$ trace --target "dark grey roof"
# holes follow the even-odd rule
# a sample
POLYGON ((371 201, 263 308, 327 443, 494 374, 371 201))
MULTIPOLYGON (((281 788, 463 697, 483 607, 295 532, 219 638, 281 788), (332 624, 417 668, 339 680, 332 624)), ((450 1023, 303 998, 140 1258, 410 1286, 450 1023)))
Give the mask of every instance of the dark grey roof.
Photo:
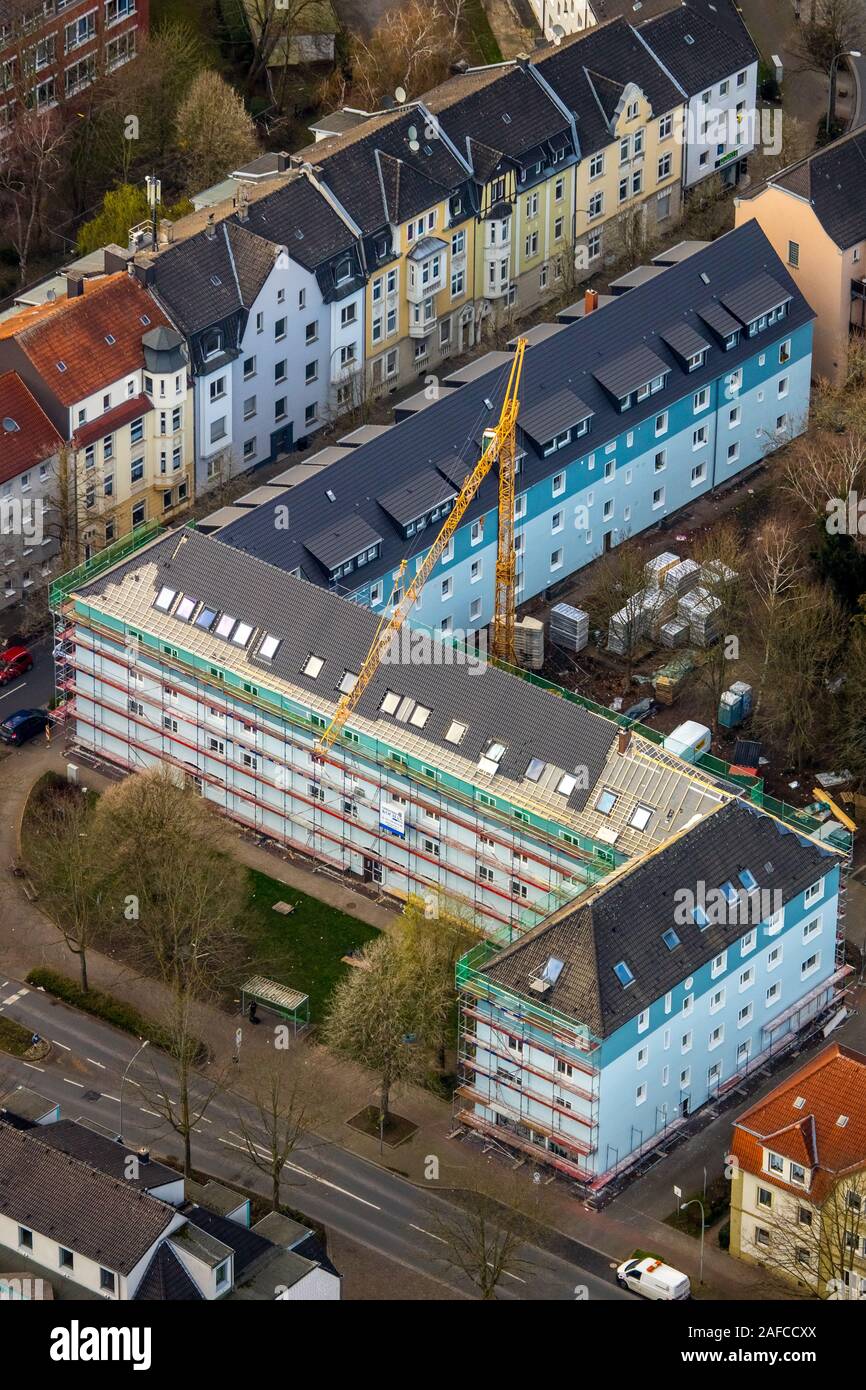
POLYGON ((639 344, 618 357, 611 360, 595 370, 596 379, 615 397, 622 397, 634 391, 651 380, 670 371, 669 365, 644 344, 639 344))
POLYGON ((332 258, 353 250, 356 243, 355 234, 312 180, 299 176, 288 181, 283 187, 249 204, 246 224, 251 231, 285 246, 291 258, 312 272, 332 258))
POLYGON ((556 434, 572 427, 593 414, 592 410, 568 387, 548 392, 540 392, 538 397, 529 408, 524 408, 520 413, 520 427, 539 445, 547 444, 556 434))
MULTIPOLYGON (((587 769, 587 788, 576 787, 566 803, 571 810, 582 809, 606 762, 616 734, 612 723, 572 702, 489 665, 480 670, 442 660, 421 666, 402 650, 378 670, 357 705, 359 715, 378 723, 386 740, 394 728, 407 728, 380 709, 386 691, 409 695, 432 712, 423 728, 411 727, 413 738, 440 750, 457 751, 444 737, 455 718, 468 726, 458 752, 469 761, 477 761, 493 737, 507 744, 497 775, 506 796, 508 782, 521 781, 533 757, 570 772, 579 764, 587 769)), ((337 687, 347 669, 358 673, 378 630, 378 618, 367 609, 307 583, 197 531, 184 531, 181 545, 177 533, 170 534, 143 553, 155 565, 154 598, 162 585, 193 594, 219 612, 227 612, 281 639, 272 662, 247 658, 265 674, 271 670, 297 687, 337 704, 337 687), (311 654, 321 657, 325 663, 317 679, 301 673, 311 654)), ((143 556, 138 555, 81 588, 95 597, 111 587, 115 579, 140 568, 143 556)), ((177 620, 178 641, 186 625, 177 620)), ((226 663, 231 663, 231 647, 227 646, 226 663)))
POLYGON ((681 4, 641 24, 639 32, 667 69, 690 97, 758 61, 759 54, 737 9, 729 0, 684 0, 681 4))
POLYGON ((738 317, 745 325, 792 297, 790 290, 781 286, 778 281, 765 272, 761 272, 743 284, 733 287, 722 296, 722 302, 725 308, 738 317))
MULTIPOLYGON (((825 231, 840 248, 847 249, 866 238, 866 125, 861 125, 854 131, 772 177, 769 182, 808 200, 825 231)), ((750 196, 758 196, 763 188, 759 185, 750 196)))
POLYGON ((383 537, 376 532, 359 516, 349 516, 305 541, 305 546, 326 570, 330 570, 360 554, 363 550, 381 543, 383 537))
POLYGON ((117 1180, 84 1162, 44 1143, 37 1129, 17 1130, 0 1120, 0 1212, 14 1222, 30 1228, 110 1270, 126 1275, 134 1268, 175 1217, 174 1209, 142 1192, 123 1180, 117 1180))
MULTIPOLYGON (((690 375, 660 337, 660 330, 674 321, 689 322, 699 333, 705 328, 700 314, 765 268, 794 298, 784 323, 767 329, 762 341, 770 345, 776 333, 786 336, 815 317, 755 220, 750 220, 645 284, 564 328, 563 332, 527 350, 520 392, 521 411, 531 412, 541 395, 570 388, 594 413, 590 432, 548 459, 527 439, 521 486, 530 487, 595 448, 720 375, 734 369, 760 349, 761 339, 742 338, 729 352, 714 337, 704 365, 690 375), (666 388, 629 410, 627 421, 595 376, 596 371, 626 353, 636 342, 648 345, 670 370, 666 388)), ((290 508, 288 530, 274 528, 274 512, 267 503, 221 529, 219 539, 320 584, 328 583, 328 575, 305 548, 306 537, 317 534, 327 522, 358 514, 383 538, 380 574, 398 566, 402 559, 426 550, 427 533, 410 544, 376 499, 427 466, 438 469, 458 486, 479 459, 478 427, 496 422, 511 363, 506 362, 446 393, 429 409, 417 412, 377 438, 350 451, 326 471, 288 490, 281 501, 290 508), (336 503, 326 502, 325 486, 336 492, 336 503)), ((498 481, 491 473, 468 508, 464 525, 497 507, 498 481)))
POLYGON ((739 889, 738 872, 749 868, 761 890, 778 890, 786 903, 841 861, 838 856, 805 839, 746 802, 739 800, 727 803, 646 860, 625 870, 548 927, 542 924, 495 957, 484 968, 485 973, 507 988, 530 997, 529 982, 552 956, 565 963, 557 981, 543 996, 544 1004, 587 1025, 596 1037, 606 1037, 736 941, 752 923, 712 924, 702 929, 692 922, 675 921, 677 894, 689 889, 700 902, 702 883, 706 894, 730 880, 739 889), (613 967, 624 960, 635 982, 623 989, 613 967), (671 951, 662 939, 662 933, 674 926, 680 944, 671 951))
POLYGON ((535 52, 531 60, 566 107, 574 113, 581 156, 585 157, 609 144, 611 139, 611 117, 623 94, 625 80, 633 82, 642 90, 656 116, 675 110, 683 102, 679 90, 658 61, 624 19, 617 18, 564 39, 560 43, 535 52))
POLYGON ((205 230, 160 252, 154 259, 154 289, 178 326, 188 336, 220 322, 239 310, 251 307, 274 265, 277 247, 244 226, 228 221, 216 223, 211 234, 205 230))
POLYGON ((426 236, 417 242, 409 253, 408 259, 417 260, 424 259, 438 251, 446 250, 448 243, 438 237, 426 236))
POLYGON ((723 339, 733 333, 742 329, 742 324, 724 309, 718 301, 712 301, 701 305, 698 311, 698 316, 720 335, 723 339))
POLYGON ((378 499, 380 504, 399 525, 404 526, 431 509, 456 496, 455 485, 446 481, 438 471, 426 469, 378 499))
POLYGON ((686 359, 710 348, 710 344, 689 324, 683 321, 668 326, 663 330, 661 335, 665 342, 680 356, 686 359))
POLYGON ((128 1161, 130 1157, 139 1157, 138 1152, 95 1131, 82 1124, 69 1120, 60 1120, 48 1125, 40 1126, 38 1138, 47 1145, 88 1164, 109 1176, 123 1181, 134 1190, 148 1191, 181 1180, 181 1175, 176 1171, 156 1162, 138 1162, 136 1169, 130 1169, 128 1161), (132 1170, 138 1176, 127 1176, 132 1170))
POLYGON ((196 1204, 186 1204, 181 1210, 195 1226, 234 1251, 234 1273, 236 1282, 249 1266, 275 1250, 275 1244, 256 1231, 238 1222, 196 1204))
POLYGON ((201 1300, 203 1296, 168 1242, 164 1241, 155 1252, 144 1273, 134 1296, 134 1301, 188 1301, 201 1300))
POLYGON ((509 66, 470 70, 465 76, 452 78, 423 97, 424 104, 439 117, 442 125, 458 149, 465 150, 467 138, 482 137, 488 151, 479 146, 481 168, 476 167, 476 174, 483 179, 490 171, 492 150, 521 163, 533 162, 544 145, 551 141, 557 149, 570 142, 568 119, 532 75, 517 63, 509 66))

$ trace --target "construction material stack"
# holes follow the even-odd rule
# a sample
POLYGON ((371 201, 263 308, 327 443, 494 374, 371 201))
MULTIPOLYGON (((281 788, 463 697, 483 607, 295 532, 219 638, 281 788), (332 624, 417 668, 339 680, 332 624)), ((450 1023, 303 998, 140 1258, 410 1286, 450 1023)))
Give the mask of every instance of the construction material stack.
POLYGON ((570 652, 577 653, 584 649, 588 643, 589 623, 589 615, 581 609, 565 603, 560 603, 551 608, 549 636, 552 643, 570 652))

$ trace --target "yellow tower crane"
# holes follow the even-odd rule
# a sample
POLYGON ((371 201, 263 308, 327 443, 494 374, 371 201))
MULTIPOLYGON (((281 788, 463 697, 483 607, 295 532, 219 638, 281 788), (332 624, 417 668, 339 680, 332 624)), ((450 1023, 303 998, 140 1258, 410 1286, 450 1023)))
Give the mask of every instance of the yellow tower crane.
MULTIPOLYGON (((520 338, 517 342, 500 417, 496 426, 484 431, 482 456, 470 476, 465 481, 450 513, 412 581, 399 598, 390 615, 384 614, 352 690, 341 697, 331 721, 316 745, 316 752, 326 751, 339 736, 347 719, 376 673, 383 656, 402 627, 429 576, 494 463, 499 462, 498 535, 492 653, 495 659, 515 663, 514 638, 514 605, 515 571, 514 530, 516 425, 519 406, 518 392, 527 340, 520 338)), ((404 559, 399 572, 401 578, 407 566, 404 559)))

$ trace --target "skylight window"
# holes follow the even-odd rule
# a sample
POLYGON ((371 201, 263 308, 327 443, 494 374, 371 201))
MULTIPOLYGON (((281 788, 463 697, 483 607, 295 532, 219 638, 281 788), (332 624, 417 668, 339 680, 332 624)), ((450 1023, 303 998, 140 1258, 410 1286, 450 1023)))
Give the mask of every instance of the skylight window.
POLYGON ((606 815, 610 814, 616 805, 618 799, 617 795, 609 790, 604 789, 597 799, 595 809, 601 813, 606 815))
POLYGON ((802 1109, 805 1104, 805 1098, 802 1096, 798 1096, 793 1103, 794 1108, 798 1109, 802 1109))
POLYGON ((564 967, 564 963, 559 959, 555 957, 550 957, 547 961, 541 973, 540 978, 551 985, 555 985, 564 967))
POLYGON ((231 643, 240 647, 246 647, 249 642, 253 632, 253 626, 244 622, 239 622, 231 638, 231 643))
POLYGON ((625 961, 619 961, 613 968, 617 979, 624 989, 629 987, 633 983, 635 978, 625 961))
POLYGON ((757 888, 757 881, 752 873, 749 869, 745 869, 738 872, 738 877, 741 884, 746 891, 750 892, 757 888))
POLYGON ((170 609, 172 603, 176 596, 176 591, 164 585, 160 590, 158 595, 155 601, 154 606, 161 611, 166 612, 170 609))
POLYGON ((215 287, 218 287, 222 285, 222 281, 220 275, 215 274, 210 277, 211 284, 215 287))
POLYGON ((395 692, 387 690, 380 704, 380 709, 384 714, 394 715, 399 707, 402 698, 395 692))
POLYGON ((452 721, 445 734, 445 740, 453 744, 459 745, 466 734, 468 726, 458 721, 452 721))
POLYGON ((703 907, 697 904, 692 911, 692 918, 694 923, 702 930, 706 928, 709 924, 709 919, 703 907))
POLYGON ((350 670, 345 670, 337 688, 340 693, 345 694, 350 694, 358 680, 358 675, 350 670))
POLYGON ((325 494, 328 501, 332 503, 336 502, 336 496, 332 489, 327 489, 325 494))
POLYGON ((215 635, 225 640, 228 640, 235 625, 236 621, 233 617, 227 614, 223 614, 220 618, 215 629, 215 635))
POLYGON ((845 1114, 840 1114, 837 1119, 836 1123, 837 1127, 843 1128, 846 1127, 849 1122, 849 1117, 845 1114))
POLYGON ((401 701, 395 715, 396 719, 401 722, 407 722, 415 706, 415 701, 410 697, 404 697, 401 701))
POLYGON ((484 756, 497 763, 502 760, 505 750, 505 745, 495 741, 489 744, 484 756))
POLYGON ((55 364, 59 372, 64 373, 68 370, 66 364, 62 359, 55 364))
POLYGON ((151 321, 148 315, 144 314, 140 316, 140 321, 143 326, 150 326, 151 321))
POLYGON ((280 639, 270 634, 265 634, 256 654, 261 658, 268 661, 272 660, 280 644, 280 639))
POLYGON ((179 618, 184 621, 189 621, 194 611, 198 604, 198 600, 188 595, 182 597, 175 611, 174 616, 179 618))
POLYGON ((727 881, 721 885, 721 890, 728 904, 732 906, 737 903, 737 891, 734 887, 731 881, 727 881))
POLYGON ((649 822, 653 814, 653 809, 639 803, 635 808, 629 820, 629 825, 641 831, 645 829, 649 822))
POLYGON ((557 793, 566 796, 570 796, 574 789, 577 783, 576 777, 571 774, 564 774, 560 780, 556 789, 557 793))
POLYGON ((110 334, 105 335, 105 342, 109 345, 115 345, 116 339, 114 335, 110 334))
POLYGON ((409 721, 412 726, 419 728, 424 728, 430 716, 431 710, 417 703, 412 713, 409 721))
POLYGON ((318 678, 324 665, 324 660, 315 655, 310 654, 302 669, 303 674, 314 679, 318 678))
POLYGON ((662 939, 667 948, 671 951, 675 949, 681 944, 680 939, 675 931, 672 928, 665 931, 662 935, 662 939))
POLYGON ((204 605, 195 620, 195 625, 205 630, 209 630, 213 625, 217 616, 216 610, 211 609, 204 605))
POLYGON ((542 760, 534 758, 530 762, 525 773, 526 779, 534 783, 539 781, 547 764, 542 760))

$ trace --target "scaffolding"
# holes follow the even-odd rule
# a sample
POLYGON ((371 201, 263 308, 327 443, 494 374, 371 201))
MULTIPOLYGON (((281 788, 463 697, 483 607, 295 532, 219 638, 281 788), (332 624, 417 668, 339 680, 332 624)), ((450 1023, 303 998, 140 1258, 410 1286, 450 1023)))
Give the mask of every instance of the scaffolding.
POLYGON ((599 1065, 600 1042, 585 1025, 540 1002, 519 996, 498 985, 484 969, 499 954, 497 945, 482 941, 457 961, 455 974, 458 997, 458 1066, 460 1083, 455 1094, 455 1122, 495 1143, 515 1148, 538 1163, 584 1186, 592 1182, 598 1137, 599 1065), (472 1107, 480 1106, 497 1117, 492 1121, 472 1107), (542 1059, 550 1062, 547 1068, 536 1064, 542 1059), (550 1087, 550 1096, 542 1093, 545 1085, 550 1087))

